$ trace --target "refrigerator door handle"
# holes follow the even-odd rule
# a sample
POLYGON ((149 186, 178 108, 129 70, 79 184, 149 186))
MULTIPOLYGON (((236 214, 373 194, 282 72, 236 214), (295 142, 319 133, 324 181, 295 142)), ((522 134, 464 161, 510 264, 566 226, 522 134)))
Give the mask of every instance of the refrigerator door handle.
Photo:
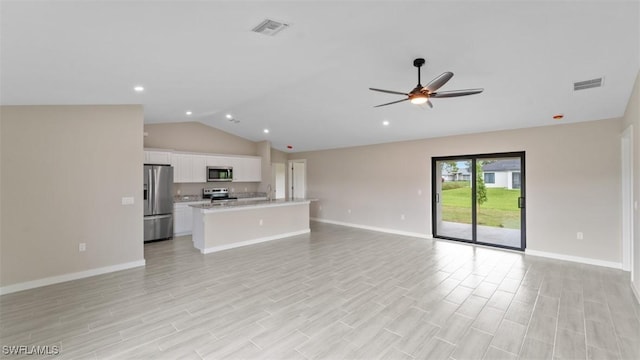
POLYGON ((154 185, 152 196, 153 196, 152 210, 152 214, 157 214, 159 206, 158 201, 158 191, 157 187, 159 179, 158 176, 158 171, 156 167, 153 167, 153 180, 152 182, 154 185))
POLYGON ((148 192, 148 209, 150 214, 153 214, 153 201, 154 193, 153 184, 152 169, 154 168, 149 168, 148 171, 149 178, 149 182, 148 187, 149 187, 148 192))
POLYGON ((172 214, 165 214, 167 215, 163 215, 145 216, 144 219, 146 221, 148 221, 161 219, 168 218, 172 217, 172 214))

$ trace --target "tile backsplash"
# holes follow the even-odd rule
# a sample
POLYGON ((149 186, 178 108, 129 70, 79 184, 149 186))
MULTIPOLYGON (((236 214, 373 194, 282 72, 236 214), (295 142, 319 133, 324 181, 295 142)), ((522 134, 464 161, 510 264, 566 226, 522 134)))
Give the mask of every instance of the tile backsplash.
POLYGON ((208 188, 221 187, 228 188, 231 194, 238 193, 257 192, 259 183, 228 182, 212 182, 210 183, 175 183, 173 186, 173 191, 174 195, 202 195, 202 188, 208 188))

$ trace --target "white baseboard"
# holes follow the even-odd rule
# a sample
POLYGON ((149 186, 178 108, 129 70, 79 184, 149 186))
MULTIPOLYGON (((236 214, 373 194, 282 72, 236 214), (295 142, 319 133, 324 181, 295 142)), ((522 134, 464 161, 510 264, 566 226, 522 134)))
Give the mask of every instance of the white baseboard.
POLYGON ((309 218, 311 220, 319 222, 345 226, 357 228, 374 231, 387 233, 405 236, 414 237, 425 239, 431 239, 433 238, 431 234, 425 234, 421 233, 409 232, 398 230, 378 227, 374 227, 370 226, 343 222, 325 219, 319 218, 309 218))
POLYGON ((281 234, 239 242, 206 248, 200 251, 203 254, 207 254, 235 248, 274 240, 300 235, 311 233, 309 228, 304 230, 298 231, 281 234))
POLYGON ((144 259, 137 261, 131 262, 110 266, 92 269, 84 271, 49 277, 31 281, 0 287, 0 295, 3 295, 25 290, 36 288, 79 279, 128 269, 138 267, 145 266, 146 263, 144 259))
POLYGON ((622 263, 618 262, 612 262, 589 258, 573 256, 569 255, 547 252, 535 250, 526 249, 524 254, 529 255, 543 257, 574 262, 606 267, 617 269, 622 269, 622 263))

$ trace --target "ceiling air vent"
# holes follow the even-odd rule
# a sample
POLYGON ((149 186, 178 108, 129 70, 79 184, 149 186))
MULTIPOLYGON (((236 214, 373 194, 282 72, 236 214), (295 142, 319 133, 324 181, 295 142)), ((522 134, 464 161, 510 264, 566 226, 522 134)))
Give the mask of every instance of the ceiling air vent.
POLYGON ((268 19, 266 19, 258 25, 251 30, 255 32, 270 36, 274 36, 279 32, 289 26, 289 24, 268 19))
POLYGON ((594 79, 576 82, 574 84, 574 91, 587 89, 592 88, 601 87, 603 83, 603 78, 598 78, 594 79))

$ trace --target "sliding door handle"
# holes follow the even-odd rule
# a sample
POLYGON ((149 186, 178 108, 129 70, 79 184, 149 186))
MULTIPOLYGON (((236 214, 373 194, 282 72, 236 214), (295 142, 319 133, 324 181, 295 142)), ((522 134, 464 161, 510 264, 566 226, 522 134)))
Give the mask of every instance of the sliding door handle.
POLYGON ((518 208, 523 209, 521 208, 525 208, 525 198, 523 197, 519 197, 518 200, 518 208))
POLYGON ((435 195, 435 199, 436 203, 439 203, 439 193, 436 193, 435 195))

